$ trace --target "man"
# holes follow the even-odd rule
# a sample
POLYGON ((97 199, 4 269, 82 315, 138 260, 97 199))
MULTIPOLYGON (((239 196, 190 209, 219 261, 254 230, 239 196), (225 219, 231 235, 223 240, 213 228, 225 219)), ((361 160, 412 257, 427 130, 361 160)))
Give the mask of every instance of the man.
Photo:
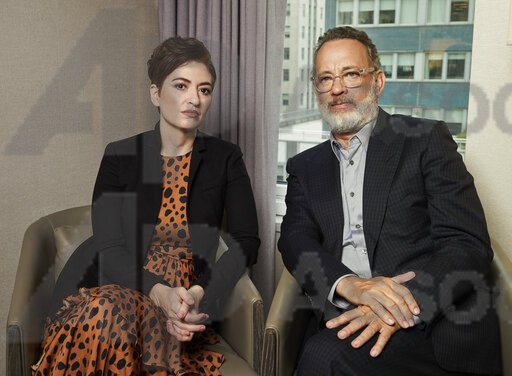
POLYGON ((348 27, 339 27, 327 31, 319 40, 315 51, 312 78, 321 115, 331 128, 331 139, 288 160, 287 211, 282 223, 279 247, 286 267, 293 273, 314 305, 324 310, 319 330, 306 343, 299 365, 298 375, 443 375, 500 374, 501 368, 498 325, 485 279, 493 257, 482 209, 473 182, 444 123, 398 115, 391 116, 378 107, 377 100, 384 88, 385 80, 376 48, 365 32, 348 27))

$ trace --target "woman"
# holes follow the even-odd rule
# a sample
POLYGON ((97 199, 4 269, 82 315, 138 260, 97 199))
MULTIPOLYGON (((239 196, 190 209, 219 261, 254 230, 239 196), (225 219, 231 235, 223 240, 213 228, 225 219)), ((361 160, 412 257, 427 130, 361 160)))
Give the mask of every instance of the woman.
POLYGON ((155 49, 148 63, 151 102, 159 109, 160 120, 155 129, 108 145, 101 163, 94 190, 92 211, 93 237, 79 247, 68 262, 57 283, 54 313, 47 320, 41 360, 32 368, 35 375, 88 374, 135 374, 170 375, 198 374, 219 375, 223 358, 222 354, 207 350, 204 345, 219 341, 209 323, 220 318, 223 299, 232 289, 247 267, 255 263, 259 244, 255 205, 248 175, 238 146, 200 133, 198 129, 211 103, 216 74, 207 48, 195 38, 169 38, 155 49), (230 236, 228 240, 229 249, 215 262, 215 256, 224 215, 230 236), (82 286, 80 292, 67 296, 77 285, 82 286))

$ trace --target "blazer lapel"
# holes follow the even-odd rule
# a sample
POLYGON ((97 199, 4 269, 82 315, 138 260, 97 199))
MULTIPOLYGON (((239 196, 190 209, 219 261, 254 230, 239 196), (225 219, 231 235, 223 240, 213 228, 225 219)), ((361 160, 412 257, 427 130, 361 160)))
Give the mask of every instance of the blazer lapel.
POLYGON ((201 164, 202 160, 202 154, 206 147, 204 138, 202 133, 198 131, 196 138, 194 141, 191 159, 190 165, 188 186, 189 198, 190 196, 190 191, 195 177, 196 177, 198 169, 201 164))
POLYGON ((379 115, 372 135, 369 143, 366 161, 363 190, 363 218, 365 239, 369 257, 370 265, 373 269, 373 259, 376 245, 381 232, 382 224, 387 205, 389 192, 402 151, 405 138, 403 134, 396 133, 393 128, 390 115, 379 108, 379 115))
POLYGON ((308 178, 310 193, 315 206, 314 211, 323 214, 317 218, 321 222, 321 227, 325 229, 325 241, 331 244, 326 244, 326 249, 333 249, 336 258, 341 259, 343 240, 343 230, 344 224, 343 209, 341 197, 341 187, 339 162, 334 154, 332 150, 331 143, 328 141, 322 144, 317 154, 312 156, 312 162, 309 166, 308 178))

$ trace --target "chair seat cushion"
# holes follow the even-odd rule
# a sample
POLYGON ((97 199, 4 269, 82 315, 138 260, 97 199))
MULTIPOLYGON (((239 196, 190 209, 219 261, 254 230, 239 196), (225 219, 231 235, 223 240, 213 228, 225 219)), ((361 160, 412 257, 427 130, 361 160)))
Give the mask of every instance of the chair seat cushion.
POLYGON ((214 345, 207 346, 207 348, 223 354, 225 358, 224 362, 220 369, 223 374, 227 376, 233 375, 240 376, 256 376, 258 375, 248 364, 244 359, 239 356, 223 338, 219 336, 220 342, 214 345))

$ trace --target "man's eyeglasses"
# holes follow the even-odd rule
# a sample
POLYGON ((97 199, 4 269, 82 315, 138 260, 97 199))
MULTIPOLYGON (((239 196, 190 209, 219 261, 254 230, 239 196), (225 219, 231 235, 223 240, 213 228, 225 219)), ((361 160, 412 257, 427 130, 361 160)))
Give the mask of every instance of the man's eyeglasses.
POLYGON ((320 93, 324 93, 329 91, 332 89, 335 79, 339 78, 344 86, 348 88, 354 88, 358 87, 362 85, 363 75, 367 73, 374 72, 376 69, 373 67, 366 68, 357 68, 349 69, 345 71, 340 75, 323 74, 316 76, 310 77, 316 89, 320 93))

